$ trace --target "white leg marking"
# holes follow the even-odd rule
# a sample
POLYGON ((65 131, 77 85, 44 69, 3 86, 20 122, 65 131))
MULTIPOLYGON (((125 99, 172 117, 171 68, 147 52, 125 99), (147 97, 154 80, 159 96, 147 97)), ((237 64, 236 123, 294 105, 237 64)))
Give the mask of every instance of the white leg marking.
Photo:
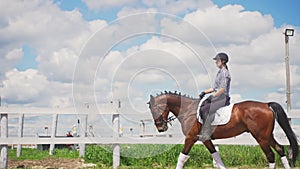
POLYGON ((226 169, 226 168, 224 164, 221 159, 219 152, 218 151, 216 152, 212 154, 211 154, 213 159, 214 159, 220 169, 226 169))
POLYGON ((176 169, 182 169, 184 165, 184 164, 189 158, 189 156, 187 155, 182 154, 184 153, 180 153, 180 155, 179 155, 177 164, 176 169))

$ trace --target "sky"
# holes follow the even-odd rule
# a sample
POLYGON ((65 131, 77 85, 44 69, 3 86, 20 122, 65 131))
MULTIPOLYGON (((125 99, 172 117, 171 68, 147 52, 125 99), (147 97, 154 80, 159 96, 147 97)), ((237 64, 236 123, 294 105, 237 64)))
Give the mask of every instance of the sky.
MULTIPOLYGON (((300 26, 299 2, 295 0, 278 0, 274 1, 258 0, 245 1, 241 0, 163 0, 159 1, 143 0, 126 0, 122 1, 114 0, 35 0, 31 1, 3 0, 0 4, 0 89, 3 106, 50 107, 64 107, 81 106, 88 104, 100 107, 113 101, 116 103, 119 99, 122 103, 122 112, 136 114, 140 114, 139 119, 147 118, 148 110, 147 103, 150 94, 154 95, 164 90, 179 91, 195 97, 203 90, 211 86, 217 70, 212 59, 218 52, 225 52, 230 56, 229 67, 232 77, 231 92, 232 102, 238 102, 243 100, 274 101, 278 102, 285 107, 285 54, 284 37, 282 33, 285 28, 295 28, 295 35, 290 40, 291 92, 293 109, 300 109, 300 65, 299 48, 300 38, 298 34, 300 26)), ((129 121, 135 122, 139 121, 128 116, 123 116, 129 121)))

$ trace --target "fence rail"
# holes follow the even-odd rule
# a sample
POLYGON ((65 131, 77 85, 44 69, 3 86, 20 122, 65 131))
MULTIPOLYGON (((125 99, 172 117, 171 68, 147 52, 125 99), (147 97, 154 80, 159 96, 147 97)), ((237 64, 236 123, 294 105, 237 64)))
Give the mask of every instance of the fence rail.
MULTIPOLYGON (((121 137, 117 139, 106 137, 96 137, 74 138, 70 137, 62 138, 35 138, 27 137, 29 138, 23 137, 25 138, 1 138, 0 143, 1 145, 14 144, 100 144, 155 144, 184 144, 184 137, 179 138, 179 137, 175 138, 171 137, 163 137, 141 138, 123 138, 121 137)), ((234 138, 222 139, 214 140, 213 143, 220 145, 258 145, 256 141, 251 136, 247 134, 242 135, 234 138)), ((285 145, 289 145, 289 143, 285 136, 276 138, 281 144, 285 145)), ((198 144, 202 144, 201 142, 197 142, 198 144)))
MULTIPOLYGON (((116 168, 120 163, 120 144, 183 144, 184 140, 183 136, 181 137, 169 135, 153 135, 153 137, 144 137, 120 136, 118 132, 120 128, 119 120, 119 116, 116 110, 110 108, 102 109, 107 111, 101 114, 112 114, 112 128, 113 137, 87 137, 87 118, 89 113, 97 111, 95 109, 81 108, 76 110, 73 108, 64 109, 60 108, 14 108, 0 107, 0 118, 1 134, 0 145, 1 149, 0 164, 0 168, 7 168, 8 154, 7 156, 8 146, 6 145, 17 144, 17 156, 21 155, 22 144, 50 144, 49 154, 53 154, 54 144, 79 144, 80 148, 80 156, 84 156, 86 144, 114 144, 113 153, 113 167, 116 168), (52 129, 50 138, 28 137, 23 137, 24 118, 24 114, 29 115, 35 114, 38 115, 43 115, 48 114, 52 115, 52 129), (79 114, 84 115, 82 133, 86 133, 78 137, 69 137, 61 138, 56 136, 57 126, 58 114, 79 114), (18 137, 8 137, 8 119, 10 115, 18 115, 18 137), (77 113, 79 111, 82 113, 77 113)), ((213 142, 218 145, 257 145, 257 143, 250 135, 246 133, 239 136, 227 139, 214 140, 213 142)), ((287 138, 283 133, 278 131, 277 127, 275 132, 275 136, 279 143, 285 145, 289 145, 287 138)), ((300 119, 300 109, 293 111, 287 116, 292 119, 300 119)), ((300 130, 296 130, 296 134, 300 136, 300 130)), ((294 128, 300 128, 296 126, 291 126, 294 128)), ((197 144, 202 144, 201 142, 197 142, 197 144)))

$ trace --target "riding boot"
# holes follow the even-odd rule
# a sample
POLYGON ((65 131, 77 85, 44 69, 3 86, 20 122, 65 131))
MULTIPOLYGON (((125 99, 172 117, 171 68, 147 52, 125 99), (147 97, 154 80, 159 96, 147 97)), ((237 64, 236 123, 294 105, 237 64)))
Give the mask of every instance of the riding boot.
POLYGON ((210 140, 211 138, 212 132, 213 134, 213 129, 211 123, 213 122, 214 118, 214 113, 210 113, 206 119, 207 120, 204 120, 200 134, 198 138, 200 141, 205 142, 206 140, 210 140))

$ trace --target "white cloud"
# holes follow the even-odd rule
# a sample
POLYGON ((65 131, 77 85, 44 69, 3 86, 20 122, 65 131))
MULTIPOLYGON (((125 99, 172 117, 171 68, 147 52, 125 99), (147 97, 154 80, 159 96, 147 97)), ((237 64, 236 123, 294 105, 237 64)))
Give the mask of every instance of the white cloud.
POLYGON ((22 48, 17 48, 10 50, 5 53, 4 56, 0 57, 0 80, 2 75, 3 76, 5 73, 7 71, 13 68, 16 63, 22 59, 24 53, 23 52, 22 48))
POLYGON ((36 101, 38 101, 39 97, 40 97, 41 91, 44 91, 48 83, 46 77, 41 74, 36 71, 38 70, 29 69, 23 72, 20 72, 15 69, 6 73, 6 80, 3 81, 3 97, 11 102, 15 102, 15 103, 19 102, 28 103, 36 101))
POLYGON ((23 56, 23 50, 20 48, 16 49, 15 49, 11 51, 8 53, 7 54, 5 57, 5 59, 10 60, 20 60, 23 56))
POLYGON ((107 25, 106 21, 102 20, 93 20, 89 22, 88 21, 91 32, 95 32, 101 30, 103 27, 107 25))
POLYGON ((149 7, 155 8, 159 9, 157 10, 159 11, 172 14, 178 14, 187 13, 196 9, 203 9, 207 7, 211 6, 214 4, 209 0, 200 0, 202 1, 196 0, 162 0, 158 1, 148 0, 143 0, 143 3, 149 7))
POLYGON ((135 0, 121 0, 123 1, 117 0, 99 0, 101 1, 97 0, 83 0, 87 5, 89 9, 96 10, 96 11, 98 10, 109 9, 114 7, 118 7, 130 4, 134 4, 132 3, 137 1, 135 0))
POLYGON ((136 8, 128 6, 129 7, 124 7, 119 11, 117 15, 118 17, 119 18, 128 16, 140 13, 147 13, 147 12, 149 13, 158 12, 157 9, 153 8, 136 8))
MULTIPOLYGON (((48 49, 52 49, 60 45, 63 40, 68 39, 76 35, 80 31, 85 30, 84 22, 80 12, 76 10, 70 11, 61 11, 57 5, 52 3, 49 1, 28 1, 24 2, 20 1, 9 1, 10 4, 7 4, 7 6, 14 6, 13 10, 11 10, 3 16, 2 20, 8 20, 7 24, 1 28, 0 33, 1 37, 1 42, 8 45, 14 43, 14 44, 29 43, 39 47, 38 50, 44 49, 47 46, 48 49)), ((1 7, 6 8, 6 5, 1 7)))
MULTIPOLYGON (((125 0, 121 1, 115 0, 100 0, 102 1, 94 0, 83 0, 87 5, 89 9, 96 11, 101 11, 110 9, 116 7, 125 7, 120 11, 128 11, 128 8, 129 9, 135 13, 138 12, 144 12, 148 10, 153 10, 165 13, 174 14, 182 14, 187 13, 196 9, 202 9, 212 5, 214 4, 209 0, 200 0, 202 1, 196 0, 162 0, 158 1, 146 0, 141 1, 133 0, 125 0)), ((130 13, 126 12, 128 14, 132 14, 134 13, 130 13)))
POLYGON ((300 73, 300 65, 291 65, 290 68, 291 84, 291 86, 297 89, 297 88, 300 84, 300 75, 299 77, 300 73))
POLYGON ((296 102, 296 107, 299 108, 300 108, 300 100, 297 104, 296 102))
POLYGON ((262 15, 261 13, 257 12, 244 11, 244 7, 239 5, 228 5, 221 8, 216 7, 218 6, 213 6, 187 14, 183 19, 194 25, 198 28, 216 45, 220 43, 224 45, 230 43, 238 44, 249 43, 253 39, 260 35, 268 32, 273 29, 273 18, 269 15, 262 15))
MULTIPOLYGON (((1 5, 1 9, 7 12, 3 15, 1 15, 1 21, 4 23, 0 29, 0 44, 3 44, 0 50, 1 57, 7 52, 16 48, 20 48, 24 45, 28 45, 35 50, 38 60, 40 64, 39 69, 43 71, 47 69, 42 66, 46 66, 50 62, 63 62, 69 64, 60 64, 60 69, 69 71, 71 66, 75 67, 73 55, 78 55, 84 45, 90 36, 96 31, 106 25, 106 21, 96 20, 90 22, 83 20, 82 15, 78 10, 66 11, 62 11, 57 5, 50 1, 42 1, 38 0, 36 1, 5 1, 5 6, 1 5), (54 57, 52 56, 61 54, 63 50, 68 51, 66 55, 72 55, 67 62, 66 57, 54 57), (11 6, 12 8, 7 9, 7 6, 11 6), (49 58, 57 60, 50 60, 49 58)), ((58 73, 50 76, 57 76, 56 80, 60 80, 59 77, 62 77, 61 81, 65 81, 65 76, 61 76, 61 72, 53 72, 58 73)), ((6 66, 11 68, 15 63, 5 62, 6 66)), ((68 75, 73 73, 68 71, 68 75)), ((45 75, 49 75, 46 72, 45 75)))
POLYGON ((1 78, 5 84, 5 91, 6 95, 4 100, 10 105, 15 104, 19 104, 39 106, 72 106, 72 84, 71 84, 73 73, 80 51, 90 36, 97 31, 107 25, 106 21, 102 20, 84 21, 81 14, 78 10, 68 11, 62 11, 57 5, 50 1, 37 1, 24 2, 20 1, 0 1, 7 4, 0 7, 10 6, 13 8, 6 8, 0 11, 7 11, 1 18, 2 23, 0 30, 1 37, 0 42, 1 46, 0 53, 4 53, 1 58, 1 73, 6 75, 1 78), (22 55, 21 47, 26 44, 36 51, 38 66, 38 70, 33 70, 21 72, 11 70, 22 55), (18 81, 14 75, 22 77, 26 77, 30 72, 35 78, 43 77, 45 81, 39 82, 40 79, 28 81, 27 87, 32 89, 24 90, 23 84, 18 81), (41 83, 39 87, 34 86, 41 83), (45 87, 46 84, 50 86, 45 87), (45 88, 38 88, 44 86, 45 88), (11 72, 15 72, 13 75, 11 72))
POLYGON ((72 85, 69 83, 65 83, 50 81, 47 80, 46 76, 33 69, 28 69, 24 71, 19 71, 15 69, 6 73, 6 80, 3 81, 3 88, 0 88, 1 94, 2 94, 3 102, 9 106, 13 106, 22 104, 24 106, 38 106, 57 107, 55 106, 63 107, 67 107, 72 106, 73 102, 72 97, 72 85))
POLYGON ((230 97, 231 97, 230 100, 231 103, 237 103, 243 101, 243 99, 241 95, 242 94, 231 94, 230 97))
POLYGON ((281 105, 285 105, 286 97, 285 93, 273 92, 266 94, 264 98, 266 100, 272 102, 270 101, 274 101, 280 103, 281 105))
POLYGON ((52 55, 49 57, 44 57, 38 56, 37 61, 39 61, 40 62, 39 67, 39 71, 40 71, 45 75, 47 76, 49 80, 53 81, 70 82, 72 81, 73 73, 78 57, 74 52, 74 51, 67 48, 63 48, 58 51, 54 51, 52 55))
MULTIPOLYGON (((24 2, 18 1, 1 1, 0 19, 1 73, 6 75, 4 81, 6 95, 7 99, 17 101, 22 104, 61 106, 72 105, 72 89, 71 82, 73 73, 80 51, 92 34, 99 30, 106 35, 94 40, 94 44, 90 48, 94 55, 85 55, 90 57, 80 59, 83 64, 77 66, 78 81, 83 83, 78 87, 87 93, 80 93, 80 97, 92 100, 95 91, 100 102, 110 100, 114 95, 123 98, 127 97, 129 80, 133 78, 132 85, 129 89, 137 94, 130 94, 131 99, 142 103, 144 98, 148 99, 148 95, 151 91, 164 90, 177 90, 178 83, 183 92, 197 96, 199 91, 211 85, 210 80, 214 79, 217 70, 211 58, 218 51, 226 51, 230 56, 229 66, 232 76, 233 100, 241 100, 243 96, 239 93, 245 89, 262 91, 266 89, 272 89, 283 88, 285 84, 284 49, 284 41, 281 28, 274 28, 272 16, 253 11, 246 11, 241 5, 229 5, 219 8, 210 1, 181 0, 177 1, 147 1, 138 2, 134 0, 122 1, 85 1, 89 8, 95 10, 102 10, 116 7, 122 9, 117 13, 118 17, 144 12, 165 12, 175 14, 184 14, 184 22, 180 19, 157 17, 150 15, 142 17, 124 18, 117 23, 105 28, 108 22, 101 20, 85 21, 78 10, 64 11, 51 1, 37 1, 24 2), (16 62, 24 56, 21 48, 24 44, 28 44, 37 52, 38 70, 23 71, 11 70, 16 62), (186 42, 193 42, 191 47, 198 53, 198 57, 182 43, 169 37, 157 36, 145 34, 149 39, 136 45, 134 36, 140 36, 135 33, 143 31, 148 32, 161 31, 186 42), (129 47, 118 51, 110 51, 101 66, 97 68, 102 56, 98 56, 104 44, 115 45, 111 43, 119 37, 132 36, 116 45, 129 47), (139 70, 148 66, 159 67, 166 72, 149 70, 136 74, 139 70), (190 29, 189 23, 195 25, 198 29, 203 31, 204 35, 198 35, 199 31, 195 29, 190 29), (25 85, 35 88, 23 91, 25 85), (23 80, 30 76, 36 80, 29 81, 23 80), (217 48, 213 47, 205 36, 209 38, 217 48), (84 84, 92 79, 94 84, 84 84), (5 6, 12 6, 12 8, 5 8, 5 6), (158 23, 156 19, 162 19, 158 23), (40 85, 35 84, 41 81, 40 85)), ((300 51, 297 46, 300 38, 296 36, 290 39, 292 86, 296 87, 300 84, 298 63, 300 63, 299 57, 295 57, 300 51)), ((268 96, 267 91, 263 94, 268 100, 277 96, 271 92, 268 96)), ((293 97, 297 97, 296 91, 293 97)))

